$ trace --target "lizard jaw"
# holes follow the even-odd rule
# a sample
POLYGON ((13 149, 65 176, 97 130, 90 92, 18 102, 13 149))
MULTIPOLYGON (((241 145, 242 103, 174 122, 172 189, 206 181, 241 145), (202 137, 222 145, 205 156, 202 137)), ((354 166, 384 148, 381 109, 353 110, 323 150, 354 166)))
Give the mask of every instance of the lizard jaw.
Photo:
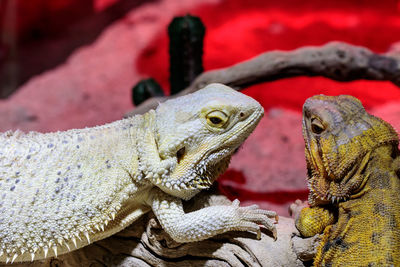
POLYGON ((332 202, 332 203, 344 201, 356 196, 358 192, 361 192, 369 175, 361 174, 369 161, 370 153, 368 152, 355 160, 351 165, 352 167, 346 171, 346 175, 339 177, 334 177, 326 171, 321 172, 311 163, 307 157, 306 158, 308 169, 308 185, 310 192, 309 202, 314 203, 318 198, 319 202, 327 203, 332 202))
POLYGON ((317 198, 319 202, 330 203, 328 202, 334 203, 343 201, 349 198, 350 195, 345 192, 340 191, 343 190, 333 181, 328 182, 325 178, 317 177, 314 176, 309 179, 310 180, 309 185, 310 194, 310 198, 314 200, 310 202, 314 202, 317 198), (331 190, 335 187, 339 188, 340 189, 331 190), (340 194, 336 194, 338 193, 336 192, 342 192, 340 194))
MULTIPOLYGON (((224 172, 227 168, 229 164, 232 153, 227 149, 221 149, 218 151, 214 151, 206 153, 197 161, 191 164, 189 170, 193 170, 190 175, 184 175, 186 176, 196 177, 190 180, 184 182, 189 182, 188 186, 197 189, 204 189, 209 188, 218 176, 224 172)), ((178 164, 182 161, 185 156, 185 152, 186 148, 184 147, 179 149, 177 153, 177 160, 178 164)), ((178 178, 179 180, 183 178, 178 178)))
POLYGON ((228 167, 232 153, 227 153, 227 151, 220 151, 222 150, 204 154, 200 160, 195 162, 191 164, 190 171, 185 174, 180 176, 176 179, 168 179, 168 185, 171 184, 168 188, 163 188, 167 191, 171 191, 169 193, 177 196, 183 199, 187 200, 196 194, 201 190, 210 188, 213 183, 228 167))
POLYGON ((332 174, 328 173, 327 168, 323 167, 327 165, 323 157, 322 158, 317 150, 314 154, 312 151, 308 151, 306 159, 308 168, 308 186, 310 193, 309 202, 313 203, 316 201, 324 203, 333 203, 343 201, 347 199, 350 195, 348 192, 337 179, 332 179, 332 174))

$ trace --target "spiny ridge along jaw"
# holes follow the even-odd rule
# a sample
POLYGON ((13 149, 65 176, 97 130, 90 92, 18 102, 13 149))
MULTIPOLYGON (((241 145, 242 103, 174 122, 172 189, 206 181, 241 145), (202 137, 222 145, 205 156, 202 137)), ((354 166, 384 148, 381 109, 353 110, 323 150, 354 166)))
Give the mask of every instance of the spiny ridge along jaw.
POLYGON ((231 158, 231 154, 228 150, 224 149, 217 152, 212 153, 208 155, 205 155, 203 159, 195 166, 194 171, 197 177, 194 182, 200 188, 204 188, 202 187, 208 188, 211 186, 215 179, 227 169, 231 158))
POLYGON ((313 165, 308 165, 308 187, 310 191, 309 199, 314 201, 318 199, 323 202, 327 202, 338 203, 350 199, 353 195, 362 190, 363 186, 368 179, 368 175, 363 175, 362 172, 368 161, 369 155, 367 154, 359 159, 360 162, 355 161, 352 165, 352 167, 344 171, 345 175, 342 177, 331 179, 325 171, 322 175, 313 165))
POLYGON ((345 201, 350 197, 346 194, 336 195, 335 193, 331 192, 330 193, 330 189, 328 189, 324 192, 323 192, 314 188, 316 188, 314 185, 310 184, 308 188, 309 188, 311 197, 313 199, 318 199, 324 202, 338 203, 344 201, 345 201))
POLYGON ((329 202, 336 203, 347 200, 349 197, 347 190, 343 189, 335 190, 335 192, 331 192, 333 187, 341 188, 342 186, 336 180, 329 179, 328 175, 326 171, 321 174, 307 159, 308 171, 308 187, 310 191, 310 198, 314 200, 318 199, 319 200, 325 202, 329 202), (340 191, 340 194, 336 193, 340 191))
MULTIPOLYGON (((351 198, 359 196, 360 192, 362 192, 366 182, 368 181, 369 174, 365 173, 365 169, 369 161, 370 161, 371 151, 366 151, 361 154, 355 159, 351 161, 348 167, 343 168, 341 172, 334 177, 328 174, 325 170, 321 172, 314 165, 310 164, 310 160, 306 157, 307 161, 308 173, 309 178, 308 181, 310 192, 310 199, 315 198, 325 202, 333 202, 331 203, 345 201, 351 198)), ((324 167, 326 164, 328 160, 324 159, 324 167)))
MULTIPOLYGON (((212 153, 207 153, 196 163, 192 163, 187 170, 191 170, 187 174, 182 176, 177 179, 168 179, 168 182, 161 182, 164 186, 176 189, 205 189, 210 188, 216 178, 227 169, 230 161, 231 153, 227 153, 226 149, 221 151, 212 153)), ((180 157, 183 157, 180 151, 179 153, 180 157)))

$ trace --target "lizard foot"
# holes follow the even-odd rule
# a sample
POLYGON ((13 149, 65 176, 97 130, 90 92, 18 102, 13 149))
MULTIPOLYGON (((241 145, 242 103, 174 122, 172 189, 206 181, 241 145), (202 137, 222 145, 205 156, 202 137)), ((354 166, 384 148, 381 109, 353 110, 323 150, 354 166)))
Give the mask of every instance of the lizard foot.
POLYGON ((236 199, 232 202, 232 206, 236 208, 239 219, 239 226, 235 229, 242 231, 249 231, 257 233, 257 239, 261 239, 261 230, 259 224, 263 225, 267 229, 272 232, 275 241, 277 237, 277 231, 275 225, 278 222, 279 218, 276 212, 260 209, 258 205, 253 205, 246 207, 239 207, 240 201, 236 199), (271 220, 272 217, 276 220, 271 220))

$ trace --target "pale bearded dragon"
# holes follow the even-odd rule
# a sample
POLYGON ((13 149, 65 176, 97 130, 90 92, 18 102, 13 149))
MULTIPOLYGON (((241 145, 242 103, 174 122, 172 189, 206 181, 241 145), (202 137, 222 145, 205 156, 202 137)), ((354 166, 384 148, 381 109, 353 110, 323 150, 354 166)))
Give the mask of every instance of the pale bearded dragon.
POLYGON ((275 212, 262 210, 256 206, 240 207, 237 200, 230 206, 213 206, 185 214, 182 205, 182 200, 189 200, 201 190, 209 188, 215 179, 226 170, 232 154, 254 129, 263 115, 263 110, 258 102, 221 84, 212 84, 195 93, 167 101, 148 113, 97 127, 44 134, 38 133, 6 132, 0 136, 0 262, 26 261, 56 256, 87 245, 97 240, 103 239, 125 228, 143 214, 152 210, 165 231, 177 242, 190 242, 203 240, 218 234, 231 230, 260 232, 260 223, 276 234, 272 218, 277 218, 275 212))

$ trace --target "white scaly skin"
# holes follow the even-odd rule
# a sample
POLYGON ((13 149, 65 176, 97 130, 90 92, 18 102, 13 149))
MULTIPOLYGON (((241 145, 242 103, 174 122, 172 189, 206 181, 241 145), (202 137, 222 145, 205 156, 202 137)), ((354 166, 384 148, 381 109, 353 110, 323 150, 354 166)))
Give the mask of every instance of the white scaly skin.
POLYGON ((246 138, 253 131, 263 114, 263 109, 256 101, 221 84, 212 84, 195 93, 165 102, 154 111, 98 127, 44 134, 32 132, 25 134, 18 132, 7 132, 0 136, 0 262, 28 261, 60 255, 105 238, 121 230, 152 209, 166 232, 177 242, 190 242, 202 240, 229 230, 254 231, 260 234, 259 222, 276 234, 272 218, 277 216, 275 212, 260 210, 257 206, 239 207, 237 200, 230 206, 214 206, 185 214, 182 207, 182 200, 190 199, 202 189, 206 189, 227 168, 232 153, 246 138))

